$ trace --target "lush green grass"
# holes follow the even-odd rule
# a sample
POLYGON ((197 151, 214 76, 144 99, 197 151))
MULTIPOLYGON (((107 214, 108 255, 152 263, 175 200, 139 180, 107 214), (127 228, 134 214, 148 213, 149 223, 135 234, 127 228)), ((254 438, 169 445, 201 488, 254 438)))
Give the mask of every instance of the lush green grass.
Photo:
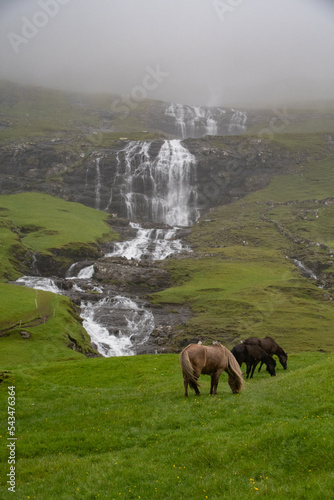
POLYGON ((81 325, 78 308, 72 304, 68 298, 53 293, 36 290, 16 285, 0 284, 0 337, 2 362, 9 368, 25 364, 52 361, 50 360, 75 359, 81 356, 78 352, 71 350, 69 346, 75 344, 80 351, 85 353, 94 352, 90 344, 90 338, 81 325), (21 331, 30 333, 30 338, 22 338, 21 331))
POLYGON ((192 391, 187 401, 183 395, 183 384, 177 355, 159 355, 104 359, 82 360, 19 367, 11 371, 1 385, 1 434, 1 498, 11 498, 5 484, 8 467, 7 435, 5 426, 7 419, 7 386, 16 385, 17 487, 16 498, 57 499, 131 498, 152 499, 239 499, 247 496, 282 500, 291 499, 328 499, 332 497, 334 482, 331 456, 334 443, 333 414, 334 407, 333 386, 334 367, 332 354, 301 354, 289 356, 287 372, 278 367, 276 377, 272 378, 264 371, 245 383, 245 390, 238 396, 233 396, 223 373, 216 397, 209 397, 209 377, 201 376, 202 396, 198 399, 192 391))
MULTIPOLYGON (((0 219, 0 236, 1 240, 0 249, 0 263, 1 267, 0 280, 7 279, 14 279, 19 277, 19 275, 23 273, 25 268, 19 260, 17 254, 21 254, 25 252, 22 244, 21 243, 18 235, 13 224, 9 221, 4 221, 0 219)), ((0 218, 3 213, 4 212, 0 211, 0 218)))
POLYGON ((57 248, 70 243, 94 243, 99 239, 111 239, 116 236, 106 224, 109 214, 98 211, 77 203, 69 202, 40 193, 23 193, 14 195, 0 196, 0 206, 10 211, 2 212, 4 218, 15 223, 21 234, 21 238, 26 246, 34 251, 42 252, 52 248, 57 248))
POLYGON ((314 162, 300 170, 300 174, 279 176, 275 177, 271 182, 269 187, 265 189, 247 196, 245 201, 254 201, 255 199, 259 201, 265 201, 283 202, 296 200, 323 199, 333 196, 333 192, 334 182, 332 172, 334 157, 330 157, 320 162, 314 162))
POLYGON ((238 255, 238 248, 230 247, 228 252, 231 256, 229 261, 224 259, 226 255, 222 252, 220 256, 200 259, 191 259, 169 262, 168 267, 176 283, 182 283, 152 296, 154 303, 187 304, 194 311, 194 317, 181 326, 172 340, 174 348, 178 349, 183 339, 192 339, 208 341, 218 339, 231 348, 238 340, 253 336, 264 337, 271 334, 287 351, 324 349, 330 351, 334 349, 334 337, 332 333, 332 327, 334 319, 334 308, 324 292, 306 278, 302 278, 292 262, 277 256, 274 260, 274 252, 269 259, 267 253, 258 249, 256 260, 253 253, 243 250, 244 258, 238 255))
POLYGON ((117 238, 117 235, 107 223, 109 215, 77 203, 69 202, 40 193, 22 193, 13 195, 0 195, 0 233, 1 237, 0 256, 1 270, 0 279, 14 279, 18 277, 29 260, 29 253, 37 252, 46 255, 51 255, 52 251, 61 249, 63 253, 71 253, 74 259, 76 252, 83 255, 86 247, 86 253, 95 249, 98 241, 112 240, 117 238))

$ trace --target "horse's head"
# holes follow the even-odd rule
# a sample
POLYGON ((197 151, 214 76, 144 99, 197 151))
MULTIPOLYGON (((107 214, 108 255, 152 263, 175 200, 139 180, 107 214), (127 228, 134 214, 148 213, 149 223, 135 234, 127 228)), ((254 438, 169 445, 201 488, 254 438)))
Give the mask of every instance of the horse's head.
POLYGON ((288 357, 286 353, 279 355, 279 360, 284 370, 288 369, 287 368, 287 359, 288 357))
POLYGON ((234 376, 229 375, 228 379, 228 383, 234 395, 240 392, 243 386, 242 381, 242 380, 238 379, 234 376))
POLYGON ((275 368, 276 366, 276 361, 272 358, 270 358, 269 363, 268 361, 266 371, 272 376, 276 376, 275 368))

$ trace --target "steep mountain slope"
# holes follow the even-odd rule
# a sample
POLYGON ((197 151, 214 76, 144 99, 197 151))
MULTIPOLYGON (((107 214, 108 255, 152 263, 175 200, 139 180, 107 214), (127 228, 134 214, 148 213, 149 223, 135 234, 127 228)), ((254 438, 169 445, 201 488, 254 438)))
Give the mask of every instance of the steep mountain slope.
MULTIPOLYGON (((157 288, 136 284, 136 291, 144 297, 151 291, 150 300, 158 318, 151 342, 159 352, 179 350, 186 342, 219 340, 231 347, 239 340, 251 335, 272 335, 290 350, 331 350, 333 346, 331 327, 333 319, 333 252, 332 221, 334 141, 330 105, 327 110, 247 111, 249 128, 246 135, 211 136, 184 139, 177 151, 187 150, 196 161, 196 177, 193 181, 192 204, 200 216, 186 238, 194 253, 170 257, 159 267, 169 271, 172 287, 161 292, 161 281, 157 288), (181 307, 190 310, 194 316, 187 322, 181 314, 179 324, 175 318, 181 307), (171 313, 175 319, 168 324, 171 313)), ((162 112, 168 104, 142 101, 124 118, 106 110, 112 96, 78 96, 40 89, 28 89, 3 85, 0 136, 3 142, 0 152, 0 177, 2 193, 39 192, 76 202, 113 214, 113 224, 126 235, 131 233, 124 218, 129 216, 128 197, 134 184, 126 180, 125 173, 131 170, 143 190, 135 192, 137 200, 152 196, 152 175, 148 188, 140 175, 156 164, 164 165, 162 152, 172 151, 170 139, 161 136, 161 121, 174 117, 162 112), (153 126, 145 129, 148 122, 153 126)), ((82 243, 86 240, 79 234, 78 244, 56 251, 52 241, 53 221, 40 228, 36 213, 29 229, 29 221, 16 227, 6 219, 8 207, 2 204, 2 231, 6 244, 2 249, 6 269, 2 275, 8 278, 33 267, 32 248, 29 255, 19 246, 30 238, 37 244, 42 231, 49 239, 43 251, 49 260, 40 259, 39 268, 49 275, 63 276, 65 268, 80 256, 99 257, 82 243), (9 259, 8 255, 14 247, 16 253, 9 259)), ((134 212, 138 222, 152 223, 145 204, 138 204, 134 212)), ((115 277, 104 279, 105 261, 97 264, 97 280, 115 282, 115 277)), ((130 271, 123 275, 122 287, 128 289, 133 285, 130 271)), ((204 111, 193 109, 203 127, 204 111)))

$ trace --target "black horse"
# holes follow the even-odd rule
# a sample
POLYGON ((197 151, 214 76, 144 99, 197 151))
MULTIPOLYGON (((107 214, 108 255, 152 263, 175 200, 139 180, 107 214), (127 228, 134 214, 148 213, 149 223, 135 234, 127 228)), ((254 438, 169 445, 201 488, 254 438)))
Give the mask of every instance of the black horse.
MULTIPOLYGON (((282 366, 286 371, 287 367, 287 359, 288 357, 284 350, 277 344, 273 338, 267 336, 262 339, 255 337, 248 338, 242 342, 248 345, 256 345, 262 348, 265 352, 271 356, 277 355, 282 366)), ((260 364, 259 371, 262 367, 263 363, 260 364)))
POLYGON ((271 356, 266 353, 263 349, 256 345, 249 345, 242 343, 233 348, 231 352, 233 354, 240 366, 245 362, 247 367, 247 377, 253 378, 254 371, 259 362, 267 364, 267 370, 271 376, 275 376, 276 374, 275 370, 276 362, 271 356))

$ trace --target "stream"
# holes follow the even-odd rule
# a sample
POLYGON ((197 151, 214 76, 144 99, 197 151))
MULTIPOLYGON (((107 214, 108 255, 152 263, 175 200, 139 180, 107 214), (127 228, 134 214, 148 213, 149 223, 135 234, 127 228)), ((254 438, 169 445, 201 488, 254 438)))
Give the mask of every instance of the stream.
MULTIPOLYGON (((151 151, 152 141, 131 141, 117 153, 117 168, 110 196, 110 203, 114 196, 119 196, 119 213, 128 219, 130 231, 134 236, 124 241, 112 243, 112 250, 95 262, 75 262, 68 269, 65 279, 36 276, 25 276, 17 280, 18 284, 67 296, 80 307, 83 326, 91 338, 92 346, 104 357, 131 355, 156 351, 156 344, 151 335, 155 329, 160 337, 171 334, 173 325, 187 320, 190 316, 189 311, 176 311, 174 320, 169 313, 164 315, 140 297, 154 290, 168 288, 168 273, 156 264, 174 254, 192 251, 182 241, 179 236, 196 222, 200 215, 197 204, 198 198, 196 188, 196 159, 182 144, 181 140, 165 140, 159 150, 151 151)), ((100 162, 98 157, 96 161, 97 176, 95 188, 96 208, 100 208, 101 190, 100 162)), ((247 116, 236 111, 231 120, 231 126, 243 127, 247 116)), ((301 262, 295 259, 294 263, 308 277, 317 280, 317 276, 301 262)), ((192 112, 198 117, 203 115, 207 127, 211 126, 210 116, 195 108, 192 112)), ((182 112, 173 108, 169 112, 175 112, 181 124, 182 112)))
MULTIPOLYGON (((120 211, 130 220, 129 227, 136 232, 134 238, 113 244, 113 250, 104 256, 103 261, 125 259, 132 263, 134 261, 161 261, 176 253, 192 251, 178 237, 179 231, 191 226, 200 216, 196 205, 197 195, 195 187, 196 177, 196 160, 182 144, 180 140, 165 140, 156 158, 150 156, 150 141, 131 141, 118 155, 118 165, 114 184, 121 193, 121 202, 120 211), (138 222, 137 207, 145 207, 146 221, 155 227, 145 228, 138 222)), ((124 294, 111 285, 102 285, 94 279, 95 268, 93 263, 83 267, 81 263, 73 263, 67 272, 65 280, 48 278, 39 276, 25 276, 18 279, 17 284, 68 296, 76 302, 80 301, 81 316, 84 327, 91 339, 92 344, 100 354, 106 357, 130 355, 145 352, 147 342, 156 325, 155 317, 148 303, 134 294, 124 294)), ((101 178, 97 176, 96 188, 96 209, 100 206, 101 178)), ((99 160, 95 166, 99 170, 99 160)))

